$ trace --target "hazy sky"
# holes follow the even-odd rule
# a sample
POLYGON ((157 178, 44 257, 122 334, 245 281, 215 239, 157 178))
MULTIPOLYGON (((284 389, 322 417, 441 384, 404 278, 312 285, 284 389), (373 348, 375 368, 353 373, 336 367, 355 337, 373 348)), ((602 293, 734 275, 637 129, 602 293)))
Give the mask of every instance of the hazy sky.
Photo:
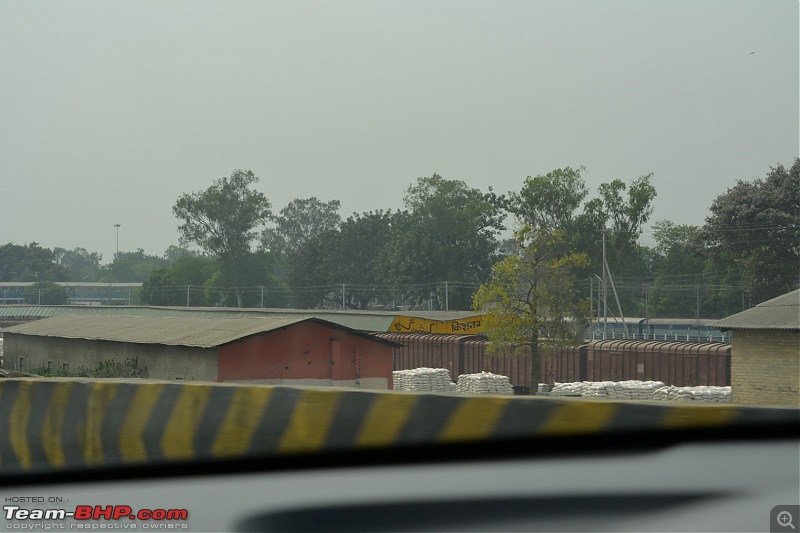
POLYGON ((798 8, 797 0, 713 1, 418 1, 253 2, 209 1, 44 2, 0 1, 0 177, 2 184, 0 243, 36 241, 45 246, 84 247, 112 260, 116 223, 120 223, 120 249, 160 254, 179 238, 171 208, 181 193, 203 189, 235 168, 251 169, 261 178, 260 189, 271 199, 275 213, 294 197, 342 200, 342 213, 401 207, 404 190, 418 177, 436 174, 500 192, 520 189, 524 178, 564 166, 585 166, 589 188, 619 177, 627 181, 652 171, 658 194, 651 222, 666 218, 681 223, 702 224, 712 200, 740 179, 760 178, 777 162, 788 166, 799 153, 798 8))

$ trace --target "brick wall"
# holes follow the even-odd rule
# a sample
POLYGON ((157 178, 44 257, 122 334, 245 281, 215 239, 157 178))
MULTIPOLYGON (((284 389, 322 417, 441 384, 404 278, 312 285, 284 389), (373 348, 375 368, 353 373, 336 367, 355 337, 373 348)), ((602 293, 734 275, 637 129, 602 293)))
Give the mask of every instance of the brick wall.
POLYGON ((754 405, 771 405, 800 406, 800 331, 760 330, 738 330, 733 332, 731 356, 731 372, 732 400, 736 403, 754 405))

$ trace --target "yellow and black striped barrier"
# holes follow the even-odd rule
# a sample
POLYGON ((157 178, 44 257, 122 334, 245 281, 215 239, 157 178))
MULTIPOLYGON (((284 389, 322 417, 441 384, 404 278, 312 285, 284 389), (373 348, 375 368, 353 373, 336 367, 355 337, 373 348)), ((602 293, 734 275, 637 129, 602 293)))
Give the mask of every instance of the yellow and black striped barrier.
POLYGON ((587 435, 608 432, 723 426, 735 424, 798 423, 800 410, 791 408, 766 408, 731 405, 683 405, 572 399, 486 396, 465 396, 223 384, 69 379, 0 379, 0 473, 86 466, 132 464, 162 461, 260 456, 538 436, 587 435))

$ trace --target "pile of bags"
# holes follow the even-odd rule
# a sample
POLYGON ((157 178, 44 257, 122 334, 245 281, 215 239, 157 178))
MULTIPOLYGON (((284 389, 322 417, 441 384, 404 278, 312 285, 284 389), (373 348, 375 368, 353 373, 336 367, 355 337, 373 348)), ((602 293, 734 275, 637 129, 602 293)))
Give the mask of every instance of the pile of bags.
POLYGON ((731 386, 704 386, 688 387, 666 386, 655 391, 654 395, 654 399, 658 400, 679 401, 731 402, 731 386))
POLYGON ((500 394, 513 395, 514 391, 507 376, 498 375, 487 372, 482 372, 478 374, 465 374, 458 377, 456 390, 460 393, 475 394, 500 394))
POLYGON ((408 370, 393 371, 393 389, 396 390, 422 392, 456 392, 456 384, 452 382, 449 370, 440 368, 427 368, 424 367, 408 370))
POLYGON ((577 393, 584 397, 592 398, 609 399, 648 400, 653 400, 655 391, 666 386, 662 381, 651 381, 629 380, 616 382, 612 381, 590 382, 562 383, 556 383, 553 388, 552 392, 569 393, 577 393))
POLYGON ((589 386, 597 382, 579 382, 563 383, 555 382, 552 388, 551 392, 556 393, 562 393, 583 394, 587 390, 589 386))
POLYGON ((650 400, 654 399, 654 394, 656 390, 665 386, 664 382, 656 381, 650 381, 631 380, 617 382, 607 381, 595 383, 589 386, 583 395, 585 397, 615 399, 644 400, 650 400))

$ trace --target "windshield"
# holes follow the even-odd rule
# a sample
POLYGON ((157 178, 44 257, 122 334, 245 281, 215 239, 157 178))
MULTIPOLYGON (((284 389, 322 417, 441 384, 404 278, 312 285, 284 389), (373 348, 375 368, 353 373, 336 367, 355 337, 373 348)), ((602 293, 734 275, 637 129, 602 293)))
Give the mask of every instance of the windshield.
POLYGON ((472 2, 203 2, 7 3, 0 4, 0 175, 4 176, 0 268, 0 474, 27 475, 51 470, 140 465, 477 442, 494 439, 592 437, 605 432, 730 427, 742 423, 792 422, 800 403, 800 174, 798 8, 797 2, 472 2))

